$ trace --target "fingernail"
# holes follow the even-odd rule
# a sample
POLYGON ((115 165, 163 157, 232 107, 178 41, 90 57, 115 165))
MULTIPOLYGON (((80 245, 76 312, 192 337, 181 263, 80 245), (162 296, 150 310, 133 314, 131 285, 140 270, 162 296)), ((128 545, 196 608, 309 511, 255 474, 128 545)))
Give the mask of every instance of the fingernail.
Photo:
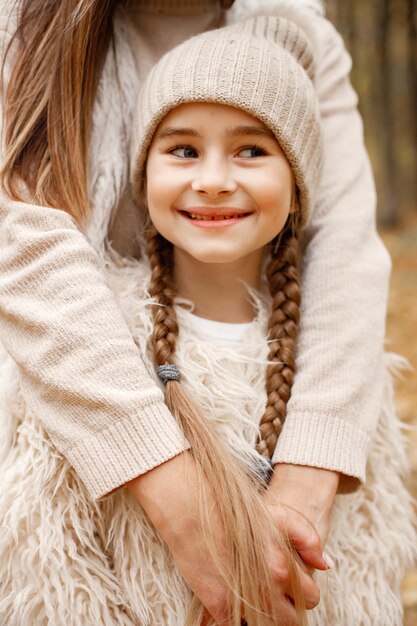
POLYGON ((335 564, 333 560, 327 553, 323 552, 323 559, 325 562, 328 568, 329 569, 333 569, 335 566, 335 564))

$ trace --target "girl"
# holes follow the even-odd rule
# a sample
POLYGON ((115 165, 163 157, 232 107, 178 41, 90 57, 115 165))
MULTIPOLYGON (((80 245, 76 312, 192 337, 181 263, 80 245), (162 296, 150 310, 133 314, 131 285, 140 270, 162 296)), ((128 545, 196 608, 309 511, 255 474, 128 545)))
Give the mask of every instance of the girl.
MULTIPOLYGON (((307 39, 292 23, 278 18, 257 18, 227 31, 197 37, 165 57, 152 72, 141 92, 132 161, 134 187, 142 204, 145 196, 151 222, 148 245, 151 274, 150 292, 160 306, 154 307, 151 352, 156 368, 166 385, 166 399, 173 413, 185 421, 187 438, 194 442, 193 415, 181 409, 181 400, 174 397, 174 387, 184 385, 244 466, 257 468, 260 462, 252 447, 261 421, 257 452, 270 458, 282 426, 293 379, 296 333, 299 317, 299 288, 298 275, 300 230, 306 223, 319 178, 321 159, 320 121, 309 77, 314 79, 314 56, 307 39), (165 378, 166 367, 184 378, 183 384, 165 378), (192 303, 192 311, 182 308, 185 299, 192 303), (265 296, 265 277, 270 296, 265 296), (262 388, 266 377, 266 396, 262 388)), ((355 494, 337 497, 328 544, 338 566, 318 579, 322 594, 320 605, 309 614, 309 625, 402 625, 400 586, 405 564, 416 553, 410 499, 400 479, 405 460, 399 426, 393 415, 392 391, 383 362, 379 365, 382 412, 369 460, 367 483, 355 494)), ((231 501, 218 476, 219 500, 231 501)), ((210 473, 205 449, 200 460, 203 471, 210 473)), ((198 441, 191 446, 198 459, 198 441)))
MULTIPOLYGON (((269 491, 280 493, 280 499, 306 513, 325 540, 330 512, 341 473, 339 490, 353 490, 364 480, 366 460, 378 413, 379 377, 389 261, 374 228, 375 198, 354 95, 349 83, 350 61, 336 32, 324 18, 319 0, 239 0, 227 15, 227 3, 214 0, 138 0, 103 3, 99 0, 2 0, 0 14, 1 46, 4 63, 2 157, 0 219, 0 340, 18 365, 2 352, 2 400, 4 424, 0 458, 6 460, 15 441, 15 422, 10 420, 10 406, 22 417, 25 404, 47 430, 58 460, 68 459, 94 500, 110 493, 135 477, 134 492, 144 506, 150 505, 145 493, 152 491, 152 505, 160 504, 167 512, 165 527, 182 505, 190 525, 193 497, 176 457, 188 447, 147 370, 103 278, 100 256, 112 222, 110 237, 119 251, 136 254, 136 213, 126 189, 130 119, 139 81, 167 48, 193 34, 254 12, 254 8, 279 14, 285 9, 308 30, 317 47, 316 91, 319 97, 325 135, 325 169, 307 234, 306 269, 303 274, 303 309, 299 341, 302 353, 286 421, 274 455, 275 470, 269 491), (21 378, 24 401, 11 391, 21 378)), ((179 566, 186 560, 195 565, 183 574, 207 605, 220 606, 208 587, 215 573, 201 555, 201 537, 196 530, 186 543, 179 540, 178 525, 172 525, 167 540, 179 566)), ((293 539, 299 526, 287 512, 293 539)), ((318 543, 312 534, 306 549, 318 543)), ((283 583, 276 590, 285 595, 283 583)))
MULTIPOLYGON (((206 488, 214 490, 214 505, 220 509, 222 527, 205 526, 205 534, 224 532, 224 552, 210 551, 231 588, 229 624, 239 624, 242 617, 250 624, 298 623, 290 603, 276 605, 262 554, 274 545, 273 504, 260 489, 270 457, 282 424, 293 378, 295 338, 299 312, 298 256, 300 229, 307 219, 320 172, 321 154, 320 123, 313 89, 307 75, 314 76, 313 54, 303 33, 288 21, 262 18, 235 28, 204 35, 184 44, 162 60, 144 86, 139 104, 133 152, 134 191, 142 205, 146 202, 155 229, 148 227, 149 260, 123 262, 116 254, 108 267, 108 278, 137 345, 151 356, 147 369, 166 386, 166 400, 185 432, 206 488), (198 403, 200 411, 194 412, 182 389, 183 385, 198 403), (194 302, 194 314, 183 308, 184 300, 194 302), (264 290, 264 259, 270 295, 264 290), (259 419, 262 427, 255 451, 259 419)), ((190 602, 189 591, 164 544, 137 503, 123 491, 95 506, 73 470, 55 453, 38 421, 25 411, 13 389, 13 415, 22 422, 6 464, 0 506, 8 514, 1 534, 3 599, 2 608, 7 624, 66 623, 176 624, 199 624, 202 608, 190 602), (39 588, 33 587, 33 570, 39 571, 39 588)), ((398 583, 413 540, 408 498, 399 478, 403 457, 397 426, 386 407, 370 458, 370 481, 356 494, 339 498, 330 541, 338 566, 322 580, 323 598, 318 610, 312 611, 310 624, 401 624, 398 583), (383 549, 390 558, 380 558, 383 549)), ((163 530, 166 512, 150 508, 152 521, 159 516, 163 530)), ((290 594, 296 597, 296 576, 290 594)), ((191 467, 184 458, 184 471, 191 467)))

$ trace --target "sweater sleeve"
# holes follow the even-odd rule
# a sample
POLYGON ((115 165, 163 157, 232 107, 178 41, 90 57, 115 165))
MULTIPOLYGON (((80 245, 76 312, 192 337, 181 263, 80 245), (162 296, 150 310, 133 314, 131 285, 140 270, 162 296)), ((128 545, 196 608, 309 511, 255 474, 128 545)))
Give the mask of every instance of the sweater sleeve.
POLYGON ((341 491, 351 491, 364 480, 368 451, 381 406, 380 380, 390 266, 390 259, 377 233, 375 224, 376 206, 373 178, 364 144, 362 123, 357 110, 357 97, 349 82, 351 63, 340 36, 329 22, 320 16, 311 15, 312 24, 317 30, 318 57, 316 86, 320 103, 325 139, 325 160, 323 177, 310 224, 306 232, 307 240, 303 267, 301 323, 297 354, 297 371, 285 423, 273 459, 274 463, 282 462, 320 467, 342 472, 341 491))
MULTIPOLYGON (((41 420, 53 443, 73 466, 94 498, 98 498, 116 489, 129 480, 171 458, 189 447, 176 422, 164 403, 163 394, 149 376, 136 346, 103 276, 100 259, 66 212, 45 207, 13 201, 0 194, 0 340, 20 368, 23 394, 29 409, 41 420)), ((7 41, 8 36, 2 20, 0 32, 2 48, 7 41)))

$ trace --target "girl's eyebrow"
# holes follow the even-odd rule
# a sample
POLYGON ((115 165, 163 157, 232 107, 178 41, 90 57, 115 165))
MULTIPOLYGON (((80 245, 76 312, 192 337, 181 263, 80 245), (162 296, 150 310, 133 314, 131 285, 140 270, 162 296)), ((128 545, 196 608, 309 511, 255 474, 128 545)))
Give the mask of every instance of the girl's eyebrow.
POLYGON ((157 135, 158 139, 163 139, 168 137, 181 136, 185 135, 195 137, 201 137, 200 133, 196 130, 192 128, 172 127, 167 127, 160 131, 157 135))
MULTIPOLYGON (((269 138, 275 139, 274 134, 266 127, 241 125, 230 129, 226 129, 226 137, 248 136, 265 136, 269 138)), ((178 136, 182 136, 201 137, 201 134, 195 128, 181 127, 167 127, 158 132, 157 138, 161 140, 161 139, 178 136)))
POLYGON ((275 139, 275 135, 267 127, 259 126, 251 126, 241 125, 231 129, 226 130, 226 136, 230 137, 243 136, 266 136, 275 139))

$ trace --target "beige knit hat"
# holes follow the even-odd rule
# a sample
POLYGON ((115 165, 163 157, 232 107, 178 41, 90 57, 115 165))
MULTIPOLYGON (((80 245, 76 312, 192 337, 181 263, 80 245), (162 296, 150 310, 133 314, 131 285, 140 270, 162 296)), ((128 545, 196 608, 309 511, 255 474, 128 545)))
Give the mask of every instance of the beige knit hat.
POLYGON ((240 108, 262 121, 274 134, 291 165, 299 193, 302 224, 306 223, 309 216, 314 192, 320 176, 323 151, 322 132, 317 100, 312 82, 314 75, 313 50, 304 32, 292 22, 283 18, 264 16, 250 19, 238 24, 199 35, 185 42, 164 56, 153 69, 143 84, 138 101, 132 139, 131 178, 135 194, 143 190, 144 172, 148 149, 158 125, 169 111, 181 104, 193 102, 215 102, 240 108))

